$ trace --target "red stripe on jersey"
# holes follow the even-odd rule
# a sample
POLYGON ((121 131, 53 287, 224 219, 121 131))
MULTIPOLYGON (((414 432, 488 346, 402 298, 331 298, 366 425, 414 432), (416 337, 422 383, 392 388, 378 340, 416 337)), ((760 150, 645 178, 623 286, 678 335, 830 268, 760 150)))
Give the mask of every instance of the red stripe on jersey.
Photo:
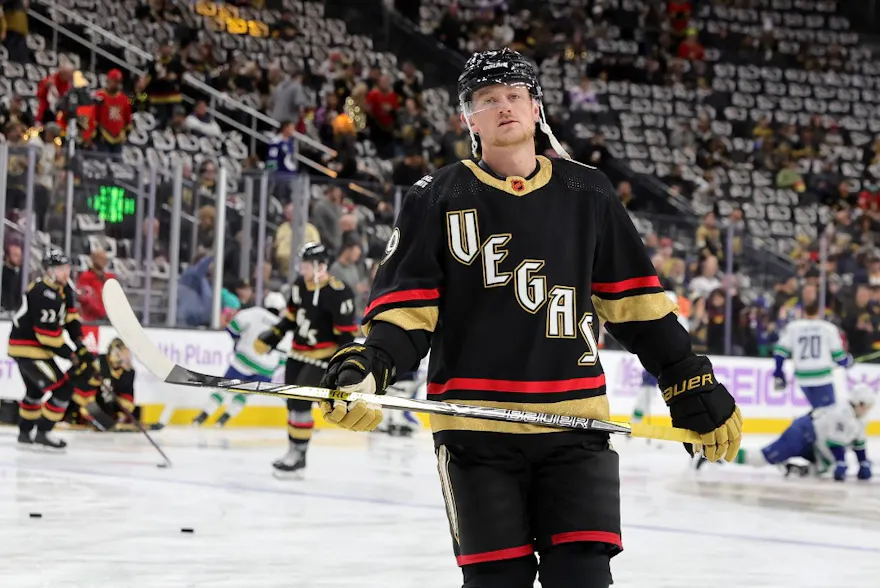
POLYGON ((58 337, 63 333, 61 327, 56 330, 41 329, 41 328, 34 326, 33 330, 37 333, 52 337, 58 337))
POLYGON ((42 347, 42 344, 37 341, 31 340, 21 340, 9 339, 9 345, 20 346, 29 346, 42 347))
POLYGON ((74 393, 84 398, 89 398, 96 395, 96 390, 87 391, 76 388, 74 388, 74 393))
POLYGON ((552 545, 556 545, 574 542, 598 542, 612 544, 623 550, 622 541, 620 535, 615 533, 604 531, 576 531, 552 535, 551 538, 552 545))
POLYGON ((440 294, 439 289, 418 289, 404 290, 393 292, 380 296, 373 300, 365 310, 364 315, 367 316, 376 308, 382 305, 400 302, 404 302, 420 300, 430 300, 439 298, 440 294))
POLYGON ((654 287, 661 287, 658 276, 649 276, 647 277, 632 278, 618 282, 598 283, 592 283, 592 292, 611 293, 618 293, 634 289, 654 287))
POLYGON ((44 408, 46 408, 52 412, 59 413, 63 413, 66 411, 66 407, 61 407, 54 405, 53 404, 49 402, 45 402, 43 405, 44 408))
POLYGON ((66 383, 68 379, 68 375, 65 373, 62 378, 46 387, 43 392, 49 392, 54 390, 66 383))
POLYGON ((347 326, 334 325, 334 329, 341 332, 354 332, 358 330, 358 326, 356 325, 345 325, 347 326))
POLYGON ((300 423, 289 421, 288 424, 291 427, 299 429, 314 429, 314 422, 304 423, 300 423))
POLYGON ((26 410, 34 411, 36 410, 40 410, 41 406, 41 404, 29 404, 24 402, 20 402, 19 405, 21 409, 26 410))
POLYGON ((542 381, 523 381, 470 378, 452 378, 443 384, 429 383, 427 389, 428 394, 442 394, 450 390, 471 390, 533 394, 566 392, 587 389, 594 389, 605 385, 605 374, 598 375, 600 376, 579 378, 564 380, 542 381))
POLYGON ((134 400, 133 395, 125 394, 117 394, 118 398, 125 400, 132 401, 134 400))
POLYGON ((456 559, 459 566, 495 561, 511 559, 532 555, 534 553, 534 549, 532 545, 525 545, 521 546, 487 552, 457 556, 456 559))
POLYGON ((299 344, 294 342, 293 347, 294 350, 312 350, 326 348, 335 346, 338 344, 335 342, 325 342, 319 343, 313 346, 308 346, 299 344))

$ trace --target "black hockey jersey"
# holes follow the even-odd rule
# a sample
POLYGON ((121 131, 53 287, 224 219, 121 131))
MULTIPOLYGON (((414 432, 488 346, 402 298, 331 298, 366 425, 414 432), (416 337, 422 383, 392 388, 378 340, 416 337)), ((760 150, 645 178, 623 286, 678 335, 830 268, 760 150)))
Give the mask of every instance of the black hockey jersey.
POLYGON ((47 359, 57 355, 68 358, 73 350, 64 343, 63 330, 67 329, 68 333, 75 344, 82 340, 82 329, 73 289, 67 284, 57 284, 41 277, 29 285, 22 305, 12 318, 13 325, 10 334, 8 348, 8 356, 35 359, 47 359))
POLYGON ((322 359, 332 356, 340 345, 351 342, 360 329, 354 319, 354 294, 346 284, 334 277, 329 277, 319 284, 319 294, 317 307, 314 302, 315 283, 307 283, 303 277, 299 276, 292 287, 287 310, 281 323, 282 330, 293 330, 294 335, 292 349, 295 354, 316 359, 322 359))
MULTIPOLYGON (((364 320, 365 332, 384 321, 405 330, 423 356, 430 342, 428 399, 474 405, 607 419, 609 411, 597 342, 599 319, 626 348, 637 353, 652 374, 691 354, 688 336, 676 320, 677 307, 665 294, 639 236, 606 176, 597 170, 567 160, 539 158, 537 170, 529 177, 498 178, 469 160, 453 164, 421 179, 409 190, 376 277, 364 320)), ((558 430, 533 425, 431 415, 432 428, 438 443, 482 433, 550 433, 558 430)), ((397 365, 398 372, 414 367, 397 365)))
POLYGON ((130 411, 134 410, 134 384, 135 374, 133 369, 120 366, 115 368, 110 365, 107 354, 102 354, 96 360, 98 372, 89 379, 88 384, 84 389, 75 384, 74 389, 74 399, 80 406, 86 406, 94 400, 106 413, 116 412, 117 401, 130 411))

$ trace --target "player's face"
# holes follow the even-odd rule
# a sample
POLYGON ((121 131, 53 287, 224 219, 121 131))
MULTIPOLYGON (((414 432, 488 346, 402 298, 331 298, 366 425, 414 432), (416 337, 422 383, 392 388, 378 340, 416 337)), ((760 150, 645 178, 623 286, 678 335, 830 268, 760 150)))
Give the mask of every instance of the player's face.
POLYGON ((857 418, 861 418, 869 412, 871 407, 864 403, 854 404, 854 410, 857 418))
POLYGON ((483 147, 509 147, 533 141, 539 114, 537 103, 532 99, 527 88, 518 86, 510 86, 498 84, 477 90, 473 95, 472 104, 471 127, 480 137, 483 147))
MULTIPOLYGON (((300 273, 307 283, 313 282, 315 279, 315 263, 310 261, 311 262, 302 262, 300 265, 300 273)), ((318 279, 321 279, 326 273, 326 264, 318 264, 318 279)))
POLYGON ((53 281, 58 284, 62 284, 67 283, 70 277, 70 267, 69 263, 64 265, 60 265, 52 268, 53 281))

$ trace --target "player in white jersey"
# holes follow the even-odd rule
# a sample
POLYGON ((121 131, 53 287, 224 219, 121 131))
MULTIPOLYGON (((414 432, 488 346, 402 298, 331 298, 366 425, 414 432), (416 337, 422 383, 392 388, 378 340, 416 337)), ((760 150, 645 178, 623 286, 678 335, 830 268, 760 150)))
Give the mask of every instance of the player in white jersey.
POLYGON ((810 473, 821 475, 833 468, 834 480, 845 481, 847 471, 846 448, 852 448, 859 462, 858 479, 867 480, 871 478, 871 465, 866 452, 866 430, 867 416, 876 401, 877 394, 867 384, 858 384, 850 392, 849 401, 817 409, 795 420, 777 440, 760 450, 740 449, 735 462, 755 466, 778 465, 786 467, 786 473, 796 471, 802 475, 810 473), (806 459, 812 466, 804 467, 786 463, 795 457, 806 459))
POLYGON ((778 342, 774 348, 774 355, 776 363, 775 386, 778 391, 784 389, 787 384, 782 368, 785 359, 790 358, 794 365, 795 380, 799 385, 813 408, 829 406, 835 403, 833 380, 833 368, 838 365, 848 368, 853 364, 853 358, 844 349, 839 330, 834 324, 818 318, 818 304, 813 303, 805 307, 805 318, 792 321, 783 328, 778 342))
MULTIPOLYGON (((285 354, 280 351, 271 351, 263 355, 257 353, 254 348, 254 343, 260 334, 278 323, 278 316, 282 309, 286 308, 286 300, 282 294, 270 291, 265 298, 263 307, 253 307, 238 312, 228 326, 227 331, 234 340, 234 355, 230 366, 223 377, 230 379, 270 382, 275 371, 285 365, 285 354)), ((226 409, 216 422, 216 427, 222 427, 242 410, 246 402, 244 394, 235 394, 231 399, 226 409)), ((193 420, 192 425, 198 427, 225 402, 220 391, 215 391, 211 395, 201 413, 193 420)))
MULTIPOLYGON (((645 417, 650 415, 650 409, 651 399, 658 394, 658 379, 646 370, 642 370, 642 385, 639 389, 633 411, 631 422, 636 423, 641 422, 645 417)), ((664 287, 666 295, 674 304, 678 305, 678 296, 673 286, 665 283, 664 287)), ((679 314, 678 321, 685 329, 689 331, 689 319, 679 314)))

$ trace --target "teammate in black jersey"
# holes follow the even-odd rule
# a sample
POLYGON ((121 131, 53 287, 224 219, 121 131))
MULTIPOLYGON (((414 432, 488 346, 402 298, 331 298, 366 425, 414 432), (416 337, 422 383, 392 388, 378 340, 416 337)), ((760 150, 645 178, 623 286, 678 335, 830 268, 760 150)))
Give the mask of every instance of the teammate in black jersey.
MULTIPOLYGON (((430 348, 428 399, 607 420, 609 409, 597 343, 599 322, 657 378, 675 426, 701 433, 703 451, 709 460, 734 459, 741 440, 741 415, 730 393, 716 381, 709 359, 692 353, 689 336, 676 319, 677 307, 665 294, 635 228, 607 178, 596 169, 570 160, 546 123, 536 71, 522 55, 508 49, 474 54, 458 81, 462 118, 471 133, 475 158, 481 146, 481 159, 451 164, 417 182, 407 194, 376 277, 363 323, 367 341, 342 348, 332 357, 322 385, 345 391, 382 394, 398 374, 413 371, 430 348), (536 157, 534 134, 540 127, 562 158, 536 157)), ((432 415, 431 421, 454 550, 467 588, 530 588, 539 572, 543 588, 607 588, 612 582, 609 559, 621 551, 618 455, 610 447, 608 434, 555 430, 532 425, 432 415)), ((339 401, 320 403, 326 420, 357 431, 374 429, 382 415, 378 407, 339 401)))
POLYGON ((107 352, 98 356, 93 374, 84 385, 74 387, 73 402, 68 410, 68 419, 72 422, 83 420, 103 431, 111 430, 119 423, 133 425, 128 415, 135 415, 134 389, 135 373, 132 366, 130 351, 122 340, 117 337, 110 342, 107 352))
MULTIPOLYGON (((291 355, 286 362, 285 383, 306 386, 317 386, 321 380, 326 359, 333 355, 341 345, 351 342, 359 329, 354 320, 354 294, 348 286, 328 274, 328 254, 323 244, 307 243, 300 250, 300 273, 293 285, 286 312, 274 328, 262 334, 254 344, 258 353, 265 353, 278 345, 287 331, 293 330, 294 334, 291 355)), ((274 473, 278 478, 297 478, 301 476, 306 465, 306 455, 313 428, 312 401, 287 399, 289 415, 288 425, 289 451, 285 456, 273 463, 274 473)))
POLYGON ((8 355, 16 360, 26 389, 25 396, 19 406, 20 419, 19 423, 20 431, 18 441, 21 447, 38 446, 54 450, 63 450, 67 443, 49 434, 56 422, 62 419, 73 394, 75 386, 84 385, 93 374, 95 357, 83 344, 82 329, 77 309, 74 291, 68 283, 70 276, 69 258, 60 249, 49 249, 43 259, 46 274, 29 285, 21 307, 14 316, 8 344, 8 355), (54 361, 56 356, 69 360, 73 364, 65 374, 54 361), (74 344, 74 349, 66 344, 63 335, 65 328, 74 344), (49 398, 41 400, 47 392, 49 398))

